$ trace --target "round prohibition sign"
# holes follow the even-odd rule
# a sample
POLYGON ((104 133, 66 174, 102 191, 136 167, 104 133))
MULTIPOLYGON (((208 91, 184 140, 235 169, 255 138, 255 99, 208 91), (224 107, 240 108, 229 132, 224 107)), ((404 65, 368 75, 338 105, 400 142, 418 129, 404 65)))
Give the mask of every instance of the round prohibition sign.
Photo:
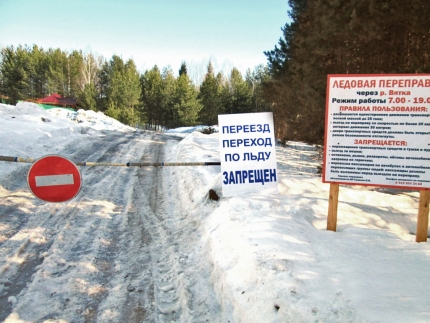
POLYGON ((80 172, 75 164, 66 158, 56 155, 49 155, 41 158, 34 162, 30 168, 27 177, 27 182, 30 190, 36 197, 44 201, 51 202, 65 202, 70 200, 77 196, 81 188, 82 181, 80 172))

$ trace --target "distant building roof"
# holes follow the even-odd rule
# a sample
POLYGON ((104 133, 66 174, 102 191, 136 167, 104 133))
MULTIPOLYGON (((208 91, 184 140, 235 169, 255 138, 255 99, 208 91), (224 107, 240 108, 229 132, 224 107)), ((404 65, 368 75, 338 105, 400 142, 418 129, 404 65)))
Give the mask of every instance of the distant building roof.
POLYGON ((75 108, 77 103, 75 99, 73 98, 65 98, 58 94, 59 93, 55 93, 51 95, 41 99, 36 100, 37 103, 54 105, 58 106, 73 107, 75 108))

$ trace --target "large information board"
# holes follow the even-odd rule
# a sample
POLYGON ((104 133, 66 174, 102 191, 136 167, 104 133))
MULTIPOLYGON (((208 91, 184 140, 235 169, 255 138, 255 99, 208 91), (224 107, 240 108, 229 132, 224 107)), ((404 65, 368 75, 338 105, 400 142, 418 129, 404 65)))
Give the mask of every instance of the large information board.
POLYGON ((274 131, 273 118, 273 114, 269 112, 261 113, 238 114, 220 115, 218 117, 222 179, 223 196, 227 197, 247 193, 275 194, 278 193, 278 182, 274 131))
POLYGON ((430 75, 417 74, 411 75, 379 75, 328 75, 327 86, 326 118, 323 181, 334 183, 372 185, 414 189, 430 189, 430 75))

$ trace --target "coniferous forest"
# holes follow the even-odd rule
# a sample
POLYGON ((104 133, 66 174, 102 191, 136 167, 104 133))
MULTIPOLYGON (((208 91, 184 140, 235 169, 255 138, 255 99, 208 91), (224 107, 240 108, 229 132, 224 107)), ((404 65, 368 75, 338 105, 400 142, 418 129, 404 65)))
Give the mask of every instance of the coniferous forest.
POLYGON ((76 99, 80 108, 100 111, 126 124, 139 125, 145 124, 158 125, 168 128, 200 124, 215 125, 219 114, 273 111, 277 138, 322 144, 324 133, 326 82, 328 74, 375 74, 430 73, 430 3, 426 0, 288 0, 290 21, 282 29, 282 36, 272 50, 264 52, 267 58, 267 66, 258 66, 243 75, 234 67, 228 75, 215 72, 210 61, 201 84, 194 84, 188 74, 185 61, 181 66, 178 75, 169 67, 160 68, 156 66, 140 74, 132 59, 125 61, 115 54, 110 60, 77 50, 67 52, 60 49, 44 49, 36 45, 2 48, 0 58, 0 94, 14 104, 19 100, 34 100, 55 93, 76 99))
POLYGON ((289 0, 291 22, 283 26, 283 36, 274 49, 266 52, 271 80, 264 85, 265 98, 273 104, 274 119, 278 137, 293 140, 299 140, 312 143, 322 143, 324 135, 326 84, 328 74, 383 74, 430 73, 430 2, 426 0, 417 0, 411 1, 395 0, 289 0))
POLYGON ((268 111, 268 106, 262 96, 262 81, 268 78, 268 67, 258 66, 253 71, 248 70, 244 78, 236 68, 232 69, 230 75, 215 74, 210 61, 202 84, 194 84, 187 72, 186 62, 181 65, 178 77, 170 67, 166 67, 161 70, 156 66, 140 74, 132 58, 126 61, 115 55, 109 60, 76 50, 70 53, 59 49, 44 49, 34 45, 3 48, 1 52, 0 71, 0 94, 8 99, 13 104, 20 100, 32 101, 54 93, 77 99, 78 108, 100 111, 126 124, 133 125, 149 124, 168 128, 200 124, 213 125, 218 123, 217 115, 224 113, 242 113, 260 111, 268 111))

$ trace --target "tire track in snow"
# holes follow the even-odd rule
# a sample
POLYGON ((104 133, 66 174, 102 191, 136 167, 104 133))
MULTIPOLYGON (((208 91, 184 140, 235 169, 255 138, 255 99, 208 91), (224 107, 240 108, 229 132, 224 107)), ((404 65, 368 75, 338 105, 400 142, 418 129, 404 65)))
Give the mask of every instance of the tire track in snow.
MULTIPOLYGON (((188 223, 177 193, 169 191, 170 177, 165 168, 82 167, 83 187, 77 198, 64 204, 48 204, 34 200, 31 196, 27 196, 27 209, 23 223, 5 242, 15 251, 21 246, 12 237, 27 236, 34 230, 34 238, 19 256, 26 260, 19 268, 29 274, 26 278, 13 273, 12 285, 21 284, 14 294, 6 293, 6 302, 9 306, 3 316, 12 319, 30 320, 36 322, 47 320, 61 320, 75 322, 220 322, 216 311, 208 314, 208 306, 204 303, 214 303, 210 282, 198 288, 201 294, 208 294, 196 302, 195 287, 203 279, 194 277, 200 274, 191 257, 196 239, 195 228, 188 223), (9 296, 15 296, 14 302, 7 302, 9 296), (169 205, 181 205, 177 211, 169 205)), ((120 161, 136 161, 149 162, 164 161, 164 151, 173 137, 151 133, 137 133, 132 135, 108 135, 89 144, 72 145, 59 153, 73 160, 120 161)), ((9 187, 22 188, 22 178, 18 177, 9 187)))
MULTIPOLYGON (((151 240, 157 242, 150 245, 150 252, 152 259, 153 290, 155 303, 154 320, 158 322, 185 322, 190 321, 189 312, 190 310, 188 301, 190 297, 188 289, 183 278, 183 270, 178 260, 179 258, 177 243, 171 239, 171 234, 170 229, 166 224, 167 215, 165 213, 164 206, 165 200, 162 187, 162 176, 163 168, 154 167, 150 168, 148 168, 138 171, 138 179, 136 188, 146 185, 152 189, 148 191, 148 195, 147 199, 142 199, 136 198, 137 202, 142 204, 141 208, 146 211, 141 213, 145 223, 150 225, 149 231, 151 232, 152 236, 151 240)), ((154 146, 153 153, 153 162, 164 162, 164 154, 163 149, 165 144, 154 146)), ((167 140, 165 137, 159 136, 158 141, 163 143, 167 140)), ((138 192, 136 190, 133 195, 137 197, 138 192)), ((170 217, 175 217, 175 214, 169 214, 170 217)))
MULTIPOLYGON (((177 191, 180 186, 171 175, 172 168, 165 168, 159 167, 147 169, 138 173, 138 186, 147 185, 152 188, 149 197, 149 201, 137 200, 144 204, 141 209, 150 210, 141 213, 146 223, 150 224, 149 232, 151 232, 155 243, 151 244, 151 250, 153 270, 155 305, 154 321, 159 322, 220 322, 219 310, 211 308, 206 304, 217 304, 212 284, 207 280, 202 284, 201 276, 210 277, 210 272, 204 273, 194 258, 195 249, 199 242, 199 236, 193 223, 187 218, 190 207, 187 202, 185 206, 180 199, 180 195, 177 191)), ((161 136, 158 141, 166 142, 153 149, 154 162, 166 161, 166 150, 169 146, 167 139, 161 136)), ((181 172, 180 167, 176 171, 181 172)))
MULTIPOLYGON (((117 312, 112 316, 116 322, 122 308, 127 308, 126 299, 127 291, 124 284, 121 280, 126 276, 121 267, 125 266, 120 257, 129 258, 127 223, 128 214, 126 205, 128 193, 126 188, 130 186, 130 182, 134 173, 133 169, 99 168, 86 168, 87 176, 87 183, 82 195, 82 200, 80 204, 84 201, 90 204, 101 202, 90 207, 90 212, 83 212, 90 215, 100 214, 100 218, 91 220, 82 216, 76 218, 80 220, 71 226, 77 229, 77 243, 71 250, 73 256, 71 262, 77 257, 90 270, 76 274, 80 278, 74 278, 74 284, 70 284, 71 289, 75 289, 75 293, 70 293, 68 308, 75 309, 76 314, 72 312, 68 312, 73 321, 83 321, 87 322, 110 321, 108 313, 113 309, 117 312), (114 304, 108 302, 107 309, 105 304, 110 293, 115 296, 114 304), (100 187, 103 191, 93 192, 93 187, 100 187), (108 206, 112 208, 108 211, 102 209, 108 206)), ((139 136, 128 137, 119 139, 115 145, 110 145, 103 155, 96 159, 96 155, 91 158, 99 161, 114 161, 118 158, 122 158, 126 155, 135 155, 139 147, 132 139, 139 136)))
MULTIPOLYGON (((42 254, 48 250, 53 243, 55 232, 50 228, 54 228, 68 216, 63 214, 58 214, 59 205, 47 204, 38 200, 27 190, 26 177, 30 165, 25 164, 20 166, 1 181, 2 191, 0 207, 1 238, 0 245, 0 252, 6 255, 0 263, 0 320, 4 319, 10 314, 17 295, 31 282, 33 273, 43 260, 42 254)), ((80 154, 90 154, 103 145, 101 141, 95 141, 89 145, 85 142, 80 148, 80 154)), ((68 155, 68 151, 66 150, 58 154, 68 155)))
MULTIPOLYGON (((70 235, 76 229, 74 234, 78 236, 80 230, 91 236, 90 230, 84 231, 81 227, 94 228, 100 225, 100 220, 88 220, 83 216, 79 217, 79 213, 83 211, 88 215, 94 214, 97 207, 87 205, 82 207, 81 203, 87 199, 86 193, 90 193, 91 189, 83 188, 76 201, 69 202, 60 206, 36 201, 27 213, 26 218, 10 239, 4 243, 16 245, 19 235, 25 236, 25 232, 33 228, 45 228, 41 233, 50 243, 31 243, 20 252, 21 263, 14 273, 7 269, 3 275, 9 278, 3 278, 8 284, 6 292, 0 304, 2 309, 1 316, 6 317, 10 313, 12 305, 7 302, 10 296, 15 297, 22 291, 26 284, 23 280, 23 272, 27 277, 27 284, 34 280, 28 273, 32 273, 43 260, 43 254, 51 254, 49 250, 52 244, 70 235), (22 226, 26 229, 21 230, 22 226)), ((62 258, 55 266, 59 269, 53 269, 52 263, 47 271, 40 273, 47 276, 60 277, 66 273, 70 273, 74 267, 74 260, 84 257, 92 252, 90 245, 92 240, 79 239, 76 243, 72 243, 68 250, 64 244, 58 243, 54 244, 57 249, 70 252, 73 259, 62 258), (73 265, 66 265, 68 260, 73 265), (84 246, 81 241, 86 241, 84 246)), ((100 159, 110 158, 113 151, 120 151, 118 147, 131 140, 116 135, 109 137, 109 145, 105 145, 107 141, 103 138, 83 147, 77 151, 71 159, 90 158, 95 155, 100 155, 100 151, 105 151, 100 159), (105 146, 111 147, 105 150, 105 146)), ((91 178, 95 175, 100 175, 96 169, 86 169, 84 179, 87 185, 91 186, 91 178)), ((18 176, 11 186, 22 187, 22 179, 18 176)), ((65 304, 70 303, 70 297, 62 300, 65 304)), ((69 151, 65 150, 61 154, 67 156, 69 151)), ((49 317, 54 317, 56 313, 51 313, 49 317)), ((58 293, 53 291, 51 297, 58 293)), ((74 239, 68 239, 69 244, 74 239)), ((25 174, 26 170, 19 170, 25 174)), ((44 319, 50 319, 46 315, 44 319)), ((28 200, 33 197, 27 196, 28 200)))

